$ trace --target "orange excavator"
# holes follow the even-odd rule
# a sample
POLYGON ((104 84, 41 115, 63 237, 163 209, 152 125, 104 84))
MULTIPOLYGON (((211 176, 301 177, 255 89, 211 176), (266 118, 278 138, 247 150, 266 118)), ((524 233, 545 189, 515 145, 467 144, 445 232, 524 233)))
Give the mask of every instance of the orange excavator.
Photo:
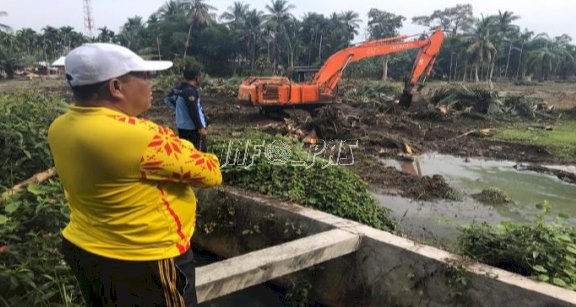
POLYGON ((250 77, 241 83, 239 88, 238 99, 242 101, 246 101, 255 106, 275 108, 310 107, 333 103, 337 100, 333 93, 346 68, 349 64, 363 59, 406 51, 414 49, 420 49, 415 61, 411 75, 406 77, 403 93, 399 103, 407 108, 412 101, 413 89, 417 84, 419 91, 430 73, 435 60, 439 53, 441 45, 444 39, 444 33, 440 30, 436 30, 428 37, 420 37, 416 39, 410 39, 410 36, 405 35, 363 42, 339 51, 331 55, 310 81, 297 84, 286 77, 279 76, 265 77, 250 77))

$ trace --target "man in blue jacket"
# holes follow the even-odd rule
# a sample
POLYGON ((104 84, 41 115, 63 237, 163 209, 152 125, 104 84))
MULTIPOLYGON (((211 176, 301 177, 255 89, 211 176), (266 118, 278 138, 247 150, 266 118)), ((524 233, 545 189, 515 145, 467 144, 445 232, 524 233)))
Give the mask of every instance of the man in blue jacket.
POLYGON ((202 79, 202 75, 200 71, 189 64, 184 70, 183 75, 185 80, 172 90, 165 100, 168 105, 175 109, 176 117, 176 125, 178 129, 179 138, 188 139, 199 151, 206 152, 207 148, 207 121, 204 113, 198 88, 202 79))

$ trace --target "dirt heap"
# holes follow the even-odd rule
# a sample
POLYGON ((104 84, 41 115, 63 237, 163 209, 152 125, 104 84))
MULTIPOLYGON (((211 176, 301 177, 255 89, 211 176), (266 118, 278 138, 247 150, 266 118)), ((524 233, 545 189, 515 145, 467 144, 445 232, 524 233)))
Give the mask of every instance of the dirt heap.
POLYGON ((307 126, 310 129, 315 130, 319 138, 328 139, 341 139, 354 137, 364 135, 366 130, 366 125, 362 123, 360 110, 351 106, 343 104, 337 104, 323 107, 314 111, 312 115, 312 119, 307 126))

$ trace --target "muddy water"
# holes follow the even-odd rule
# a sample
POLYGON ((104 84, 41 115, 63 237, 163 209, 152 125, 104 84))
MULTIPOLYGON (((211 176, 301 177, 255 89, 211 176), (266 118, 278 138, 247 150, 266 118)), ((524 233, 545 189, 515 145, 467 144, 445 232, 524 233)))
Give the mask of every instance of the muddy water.
MULTIPOLYGON (((542 205, 546 200, 551 207, 551 214, 547 220, 554 220, 557 215, 567 216, 566 223, 576 226, 576 185, 566 183, 553 176, 527 171, 519 171, 514 168, 515 162, 488 160, 472 158, 467 159, 446 155, 432 153, 416 157, 415 162, 401 162, 394 160, 383 160, 384 163, 402 170, 420 175, 442 175, 450 186, 462 194, 462 201, 444 201, 428 202, 414 201, 395 196, 383 195, 376 190, 375 194, 381 204, 392 209, 406 232, 414 236, 441 242, 449 242, 457 237, 457 226, 475 222, 487 222, 491 224, 506 220, 521 222, 531 222, 542 210, 542 205), (513 199, 514 203, 505 205, 485 205, 473 199, 470 195, 479 192, 486 187, 496 187, 502 190, 513 199)), ((575 171, 574 166, 552 166, 567 171, 575 171)))

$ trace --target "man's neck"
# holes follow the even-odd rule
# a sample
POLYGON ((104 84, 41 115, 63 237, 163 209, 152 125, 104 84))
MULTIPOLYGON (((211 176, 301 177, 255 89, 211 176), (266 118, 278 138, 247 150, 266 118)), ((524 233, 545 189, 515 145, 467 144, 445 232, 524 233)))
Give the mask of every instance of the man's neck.
POLYGON ((195 80, 186 80, 185 82, 189 84, 195 86, 193 87, 197 87, 197 81, 195 80))
POLYGON ((107 100, 89 100, 85 101, 76 101, 76 106, 83 107, 98 107, 111 109, 125 114, 130 115, 126 111, 122 109, 120 105, 107 100))

